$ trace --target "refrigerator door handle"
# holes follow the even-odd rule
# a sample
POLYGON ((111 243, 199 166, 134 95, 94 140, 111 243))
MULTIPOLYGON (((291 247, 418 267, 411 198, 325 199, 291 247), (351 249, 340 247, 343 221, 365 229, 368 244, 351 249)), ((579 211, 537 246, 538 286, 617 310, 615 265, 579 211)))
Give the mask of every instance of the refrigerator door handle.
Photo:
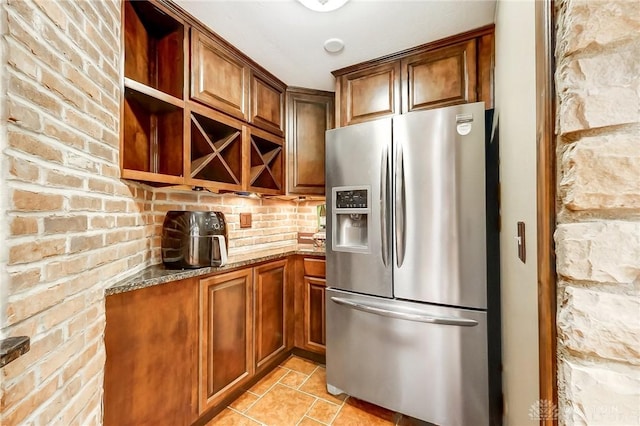
POLYGON ((469 319, 445 317, 436 317, 429 315, 425 315, 393 311, 370 305, 354 302, 343 298, 331 296, 331 300, 335 303, 365 312, 386 317, 417 322, 443 325, 447 325, 469 327, 477 326, 479 322, 469 319))
POLYGON ((386 268, 388 265, 388 245, 387 214, 388 192, 388 170, 389 166, 388 153, 388 148, 385 144, 382 155, 381 166, 380 199, 380 209, 381 215, 380 219, 381 233, 381 254, 383 263, 386 268))
POLYGON ((402 144, 398 140, 397 147, 397 161, 395 175, 395 231, 396 239, 395 243, 396 253, 396 263, 398 268, 401 267, 404 261, 405 253, 405 247, 406 243, 405 238, 405 211, 405 186, 404 169, 402 144))

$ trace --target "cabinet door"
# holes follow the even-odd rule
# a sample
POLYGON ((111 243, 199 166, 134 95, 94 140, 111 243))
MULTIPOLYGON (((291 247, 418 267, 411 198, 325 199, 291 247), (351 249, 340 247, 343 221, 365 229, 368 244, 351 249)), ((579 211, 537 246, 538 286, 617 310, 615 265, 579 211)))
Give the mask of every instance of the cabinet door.
POLYGON ((325 191, 325 130, 334 128, 334 93, 317 91, 287 91, 288 128, 287 135, 287 170, 288 178, 287 187, 288 193, 297 194, 324 195, 325 191))
POLYGON ((338 84, 340 107, 340 125, 345 126, 392 115, 400 112, 400 61, 393 61, 346 74, 339 77, 338 84))
POLYGON ((325 279, 315 278, 304 276, 305 299, 304 316, 304 339, 305 349, 324 354, 326 341, 325 336, 325 291, 326 283, 325 279))
POLYGON ((478 60, 477 91, 478 97, 477 101, 484 101, 486 110, 494 107, 494 63, 495 59, 494 44, 494 34, 492 33, 483 35, 477 39, 478 60))
POLYGON ((192 98, 230 115, 245 120, 247 119, 247 111, 249 88, 249 78, 250 72, 247 64, 219 43, 192 28, 191 33, 191 94, 192 98))
POLYGON ((255 365, 257 370, 267 364, 286 349, 286 276, 287 260, 281 260, 254 268, 255 316, 255 365))
POLYGON ((198 282, 194 279, 188 279, 108 296, 105 301, 106 315, 105 341, 106 357, 104 383, 104 425, 122 426, 152 424, 191 425, 198 415, 197 401, 193 391, 197 373, 197 325, 198 282))
POLYGON ((252 342, 252 315, 251 268, 219 275, 200 280, 200 351, 199 404, 200 414, 217 404, 232 391, 243 385, 245 381, 253 375, 252 342))
POLYGON ((284 124, 285 86, 274 81, 254 71, 251 74, 251 107, 250 122, 257 127, 280 136, 284 136, 284 124))
POLYGON ((474 39, 463 43, 411 56, 402 60, 403 92, 403 112, 435 108, 476 101, 476 41, 474 39))

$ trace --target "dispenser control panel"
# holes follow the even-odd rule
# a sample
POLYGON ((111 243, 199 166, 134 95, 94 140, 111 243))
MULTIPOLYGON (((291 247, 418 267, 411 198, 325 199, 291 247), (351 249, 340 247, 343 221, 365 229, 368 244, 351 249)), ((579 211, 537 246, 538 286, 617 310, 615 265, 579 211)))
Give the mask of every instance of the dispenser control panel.
POLYGON ((336 191, 336 208, 342 209, 353 208, 368 208, 368 198, 367 189, 358 189, 356 190, 348 190, 336 191))

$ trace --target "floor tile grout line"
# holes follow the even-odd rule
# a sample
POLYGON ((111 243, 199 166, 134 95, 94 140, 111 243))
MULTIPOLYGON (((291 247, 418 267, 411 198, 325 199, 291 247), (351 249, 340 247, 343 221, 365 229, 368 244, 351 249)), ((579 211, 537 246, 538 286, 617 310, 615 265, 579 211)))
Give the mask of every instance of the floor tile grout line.
MULTIPOLYGON (((255 401, 248 405, 242 412, 239 410, 230 406, 227 406, 228 409, 245 418, 262 426, 277 426, 266 424, 246 413, 253 407, 279 384, 286 388, 299 392, 304 395, 313 398, 312 402, 305 412, 296 424, 298 426, 306 417, 325 426, 329 426, 333 424, 349 398, 348 394, 339 404, 322 396, 316 395, 300 389, 308 382, 312 375, 322 368, 326 368, 323 364, 319 364, 296 356, 292 356, 276 367, 287 371, 279 378, 260 395, 249 389, 244 392, 256 397, 255 401), (312 407, 320 401, 338 407, 336 412, 329 423, 323 422, 309 415, 312 407), (292 358, 298 358, 304 361, 315 365, 314 369, 308 374, 304 372, 288 367, 282 365, 292 358), (288 385, 281 382, 281 380, 292 372, 306 376, 304 380, 299 384, 297 388, 288 385)), ((335 397, 334 398, 339 400, 339 398, 335 397)))
POLYGON ((318 398, 315 398, 315 399, 310 405, 307 409, 306 411, 301 417, 296 424, 296 426, 298 426, 300 423, 307 415, 315 404, 317 402, 318 398))
MULTIPOLYGON (((277 379, 277 381, 273 383, 270 387, 266 389, 264 393, 261 395, 257 395, 260 397, 264 396, 267 393, 277 384, 279 383, 282 378, 288 374, 288 372, 284 374, 284 375, 277 379)), ((261 382, 259 381, 256 385, 261 382)), ((252 392, 252 393, 256 394, 253 392, 252 392)))
MULTIPOLYGON (((318 419, 309 415, 309 412, 314 405, 318 402, 322 401, 323 402, 328 402, 323 399, 319 397, 316 397, 316 399, 307 412, 303 417, 304 418, 305 416, 310 418, 314 420, 323 425, 328 426, 331 424, 329 423, 328 423, 321 421, 318 419)), ((339 410, 341 408, 338 408, 338 412, 339 410)), ((336 405, 338 404, 333 404, 336 405)))
POLYGON ((242 413, 235 409, 230 407, 226 407, 237 414, 241 416, 249 419, 253 421, 258 423, 261 426, 270 426, 244 413, 242 413))
POLYGON ((346 403, 346 402, 349 398, 349 396, 347 396, 342 402, 339 406, 338 410, 337 411, 329 423, 331 426, 336 419, 346 403))
MULTIPOLYGON (((333 402, 327 399, 317 395, 313 394, 310 393, 300 389, 298 389, 296 390, 306 395, 310 396, 314 398, 321 399, 322 401, 330 403, 334 405, 339 405, 341 408, 342 406, 344 401, 343 401, 339 404, 335 402, 333 402)), ((347 399, 346 397, 345 400, 347 399)))
MULTIPOLYGON (((245 408, 242 412, 242 414, 243 414, 256 404, 261 398, 261 396, 256 395, 247 391, 242 395, 249 393, 257 398, 245 408)), ((232 408, 237 411, 240 411, 229 405, 228 408, 232 408)), ((240 397, 236 398, 236 401, 241 397, 243 396, 241 395, 240 397)))
MULTIPOLYGON (((297 390, 299 389, 294 389, 280 382, 290 371, 298 371, 285 367, 277 366, 284 369, 291 370, 286 373, 281 377, 272 385, 260 396, 258 398, 252 405, 253 406, 258 403, 258 401, 268 394, 271 391, 279 384, 282 386, 298 391, 314 398, 317 400, 320 397, 297 390)), ((244 416, 261 424, 261 426, 277 426, 275 425, 267 425, 248 415, 243 413, 237 413, 244 416)), ((250 409, 245 410, 245 413, 250 409)), ((313 370, 316 371, 317 367, 313 370)), ((310 377, 312 373, 307 377, 310 377)))
MULTIPOLYGON (((246 414, 251 408, 255 405, 271 390, 277 385, 282 378, 288 374, 288 372, 281 377, 261 395, 258 395, 248 390, 244 392, 249 392, 258 397, 250 406, 246 408, 244 412, 239 414, 243 415, 251 420, 256 421, 262 426, 269 426, 246 414)), ((285 367, 281 367, 280 365, 276 368, 281 368, 287 370, 291 370, 285 367)), ((239 410, 232 409, 237 412, 239 410)), ((230 408, 232 407, 227 407, 230 408)))
POLYGON ((311 375, 305 375, 307 374, 295 370, 291 370, 291 371, 281 378, 278 382, 279 383, 292 389, 296 390, 306 382, 310 376, 311 375), (292 372, 299 374, 300 374, 306 377, 297 387, 294 387, 286 384, 282 382, 282 378, 283 379, 291 373, 292 372))

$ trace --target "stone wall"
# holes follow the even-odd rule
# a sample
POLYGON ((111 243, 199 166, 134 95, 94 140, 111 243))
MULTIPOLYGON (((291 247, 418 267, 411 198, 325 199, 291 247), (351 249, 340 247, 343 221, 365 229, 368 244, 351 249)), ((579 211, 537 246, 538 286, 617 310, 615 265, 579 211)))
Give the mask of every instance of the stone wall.
POLYGON ((129 274, 159 261, 160 231, 164 213, 170 209, 222 210, 230 224, 230 256, 237 261, 258 254, 284 252, 295 246, 298 227, 307 232, 312 226, 314 204, 240 197, 199 192, 154 189, 119 179, 119 109, 121 72, 120 21, 120 0, 84 1, 0 0, 0 137, 0 242, 0 337, 25 335, 31 338, 31 351, 0 370, 0 425, 101 425, 105 353, 103 339, 105 323, 104 289, 129 274), (240 212, 252 212, 253 228, 239 230, 240 212))
POLYGON ((556 232, 558 285, 558 382, 560 423, 568 425, 640 425, 640 1, 615 2, 564 0, 557 3, 556 79, 558 102, 558 223, 556 232))

